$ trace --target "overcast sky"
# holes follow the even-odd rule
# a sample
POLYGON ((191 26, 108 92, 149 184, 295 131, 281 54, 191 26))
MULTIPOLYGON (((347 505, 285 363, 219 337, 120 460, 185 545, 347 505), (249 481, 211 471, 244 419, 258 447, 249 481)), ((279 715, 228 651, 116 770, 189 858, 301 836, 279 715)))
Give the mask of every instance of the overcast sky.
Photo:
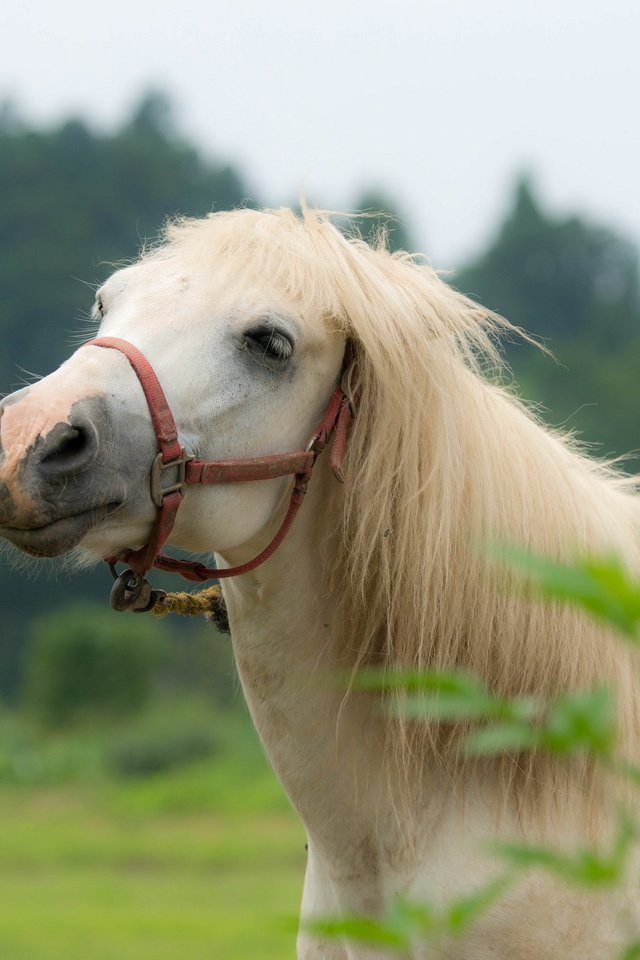
POLYGON ((628 0, 423 0, 306 2, 302 0, 180 0, 114 0, 98 5, 82 0, 33 0, 29 3, 4 2, 0 14, 0 97, 12 97, 29 120, 49 123, 74 111, 103 127, 117 124, 144 90, 152 86, 171 93, 178 109, 181 128, 208 152, 239 163, 258 195, 270 203, 288 202, 303 186, 310 200, 339 208, 350 203, 362 185, 379 185, 398 199, 419 246, 441 266, 454 265, 480 247, 505 206, 508 187, 518 170, 529 169, 536 175, 543 199, 558 212, 577 209, 640 240, 640 143, 638 102, 640 98, 640 1, 628 0))

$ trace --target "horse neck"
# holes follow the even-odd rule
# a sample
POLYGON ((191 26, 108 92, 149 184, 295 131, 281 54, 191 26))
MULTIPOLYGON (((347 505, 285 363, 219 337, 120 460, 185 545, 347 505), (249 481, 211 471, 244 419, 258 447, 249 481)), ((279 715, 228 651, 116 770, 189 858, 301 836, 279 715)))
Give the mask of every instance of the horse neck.
MULTIPOLYGON (((316 466, 306 500, 287 538, 269 561, 248 575, 223 583, 237 666, 248 707, 270 761, 315 842, 338 857, 353 839, 356 821, 366 819, 362 799, 376 796, 371 758, 379 755, 381 732, 366 702, 345 701, 345 684, 340 681, 351 666, 334 644, 334 598, 323 594, 321 552, 324 518, 334 495, 336 482, 323 459, 316 466), (344 838, 336 823, 344 825, 344 838)), ((234 563, 245 558, 242 554, 230 558, 234 563)), ((263 531, 262 539, 269 537, 269 531, 263 531)))

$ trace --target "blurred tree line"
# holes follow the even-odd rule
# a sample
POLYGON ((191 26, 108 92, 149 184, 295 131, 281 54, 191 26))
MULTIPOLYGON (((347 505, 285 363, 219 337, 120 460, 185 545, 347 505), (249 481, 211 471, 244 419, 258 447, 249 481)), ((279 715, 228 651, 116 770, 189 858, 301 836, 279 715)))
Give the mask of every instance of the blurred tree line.
POLYGON ((637 426, 640 362, 640 288, 638 251, 631 242, 604 227, 588 223, 580 216, 556 217, 544 211, 527 176, 517 182, 511 208, 483 255, 457 272, 453 282, 460 289, 517 324, 552 350, 555 362, 548 355, 516 340, 507 346, 508 358, 523 397, 537 402, 550 423, 571 430, 591 445, 591 452, 598 457, 623 457, 628 470, 639 470, 640 431, 637 426))
MULTIPOLYGON (((176 130, 168 100, 158 93, 146 95, 120 129, 107 134, 94 131, 83 119, 72 119, 50 129, 33 129, 6 103, 0 112, 0 383, 7 392, 56 367, 68 355, 93 300, 91 286, 102 281, 123 258, 133 258, 144 240, 155 236, 166 217, 174 214, 203 215, 209 211, 264 203, 237 167, 206 158, 176 130)), ((625 238, 576 216, 557 218, 544 210, 529 179, 523 178, 516 186, 509 213, 483 254, 454 274, 452 283, 546 342, 554 352, 555 361, 534 348, 513 341, 506 350, 523 395, 544 405, 549 421, 575 430, 602 455, 623 455, 639 446, 635 413, 639 398, 640 342, 640 293, 637 250, 625 238)), ((2 640, 0 644, 0 695, 12 700, 24 681, 24 650, 31 644, 40 659, 27 678, 27 695, 33 698, 46 682, 48 652, 54 647, 81 658, 87 653, 79 624, 88 614, 63 612, 77 596, 100 603, 106 619, 109 579, 103 570, 69 577, 46 565, 35 578, 0 565, 2 600, 2 640), (44 622, 43 613, 64 610, 44 622)), ((174 648, 168 675, 190 685, 214 670, 215 656, 196 631, 165 627, 174 648)), ((358 226, 370 241, 386 223, 391 248, 412 248, 412 241, 390 198, 377 189, 367 189, 354 199, 354 208, 370 214, 358 226), (387 222, 377 211, 393 215, 387 222)), ((95 676, 108 669, 109 646, 99 629, 94 638, 95 676)), ((228 654, 222 656, 224 684, 231 685, 228 654)), ((110 619, 112 635, 120 634, 119 620, 110 619)), ((630 456, 626 465, 637 469, 639 461, 630 456)), ((210 689, 211 695, 224 697, 224 689, 210 689)))

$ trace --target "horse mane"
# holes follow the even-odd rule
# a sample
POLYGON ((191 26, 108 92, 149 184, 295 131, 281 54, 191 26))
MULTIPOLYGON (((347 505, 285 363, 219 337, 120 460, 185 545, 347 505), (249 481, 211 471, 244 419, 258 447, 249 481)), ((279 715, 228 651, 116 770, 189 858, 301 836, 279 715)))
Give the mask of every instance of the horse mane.
MULTIPOLYGON (((361 395, 345 461, 346 484, 335 496, 336 525, 328 538, 327 589, 336 593, 336 641, 349 648, 355 666, 372 663, 384 668, 464 668, 477 674, 494 691, 513 696, 590 687, 603 681, 614 687, 620 720, 620 750, 630 757, 638 754, 640 705, 632 651, 570 606, 525 600, 514 573, 497 573, 481 545, 502 540, 560 560, 591 553, 615 553, 633 574, 640 574, 640 500, 633 482, 610 465, 588 458, 573 439, 541 425, 534 412, 490 376, 499 366, 495 337, 514 328, 506 321, 454 290, 426 262, 341 234, 324 211, 304 210, 300 218, 289 210, 264 211, 243 210, 168 225, 166 247, 199 250, 249 277, 298 305, 303 319, 342 330, 356 347, 361 395), (339 590, 332 581, 330 569, 339 571, 339 590)), ((391 738, 396 755, 409 765, 416 751, 415 725, 394 720, 391 738)), ((440 734, 421 725, 446 764, 460 762, 441 747, 440 734)))

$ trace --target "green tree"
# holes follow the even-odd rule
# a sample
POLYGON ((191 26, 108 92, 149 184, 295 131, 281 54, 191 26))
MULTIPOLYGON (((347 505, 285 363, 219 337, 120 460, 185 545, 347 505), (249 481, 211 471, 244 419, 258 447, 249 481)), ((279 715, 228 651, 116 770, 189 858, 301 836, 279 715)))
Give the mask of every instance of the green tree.
POLYGON ((6 390, 19 386, 21 376, 15 366, 16 357, 27 371, 43 374, 56 367, 69 352, 69 332, 77 327, 77 307, 91 299, 80 283, 101 280, 112 270, 111 263, 136 254, 142 240, 155 236, 168 214, 203 215, 214 209, 227 209, 247 201, 254 194, 234 167, 204 157, 176 134, 169 101, 156 92, 145 97, 119 131, 106 135, 95 132, 81 119, 71 119, 50 130, 32 130, 22 124, 8 104, 0 112, 0 385, 6 390))
POLYGON ((143 618, 123 617, 91 604, 77 604, 37 620, 32 627, 33 638, 26 666, 24 705, 41 721, 54 727, 87 718, 117 717, 136 712, 146 704, 151 691, 152 679, 160 658, 166 653, 163 631, 159 625, 143 618))
POLYGON ((538 336, 555 340, 567 337, 586 336, 609 349, 619 346, 640 331, 640 284, 637 251, 631 243, 605 228, 589 224, 578 216, 556 218, 544 212, 530 180, 523 176, 515 186, 512 208, 486 253, 463 269, 457 277, 459 285, 491 307, 538 336))
POLYGON ((392 251, 399 250, 414 251, 414 245, 404 216, 399 213, 393 200, 382 190, 375 188, 368 188, 358 195, 352 208, 357 212, 368 215, 358 219, 357 224, 364 239, 368 242, 374 244, 382 233, 386 235, 389 247, 392 251))
POLYGON ((523 176, 516 185, 511 210, 484 254, 455 274, 454 285, 548 344, 557 360, 516 341, 509 345, 509 359, 524 396, 545 406, 550 422, 576 430, 585 439, 600 445, 595 451, 605 455, 622 455, 639 447, 636 414, 639 401, 637 379, 640 360, 640 285, 637 249, 628 241, 606 228, 590 224, 578 216, 554 217, 544 210, 529 179, 523 176))

